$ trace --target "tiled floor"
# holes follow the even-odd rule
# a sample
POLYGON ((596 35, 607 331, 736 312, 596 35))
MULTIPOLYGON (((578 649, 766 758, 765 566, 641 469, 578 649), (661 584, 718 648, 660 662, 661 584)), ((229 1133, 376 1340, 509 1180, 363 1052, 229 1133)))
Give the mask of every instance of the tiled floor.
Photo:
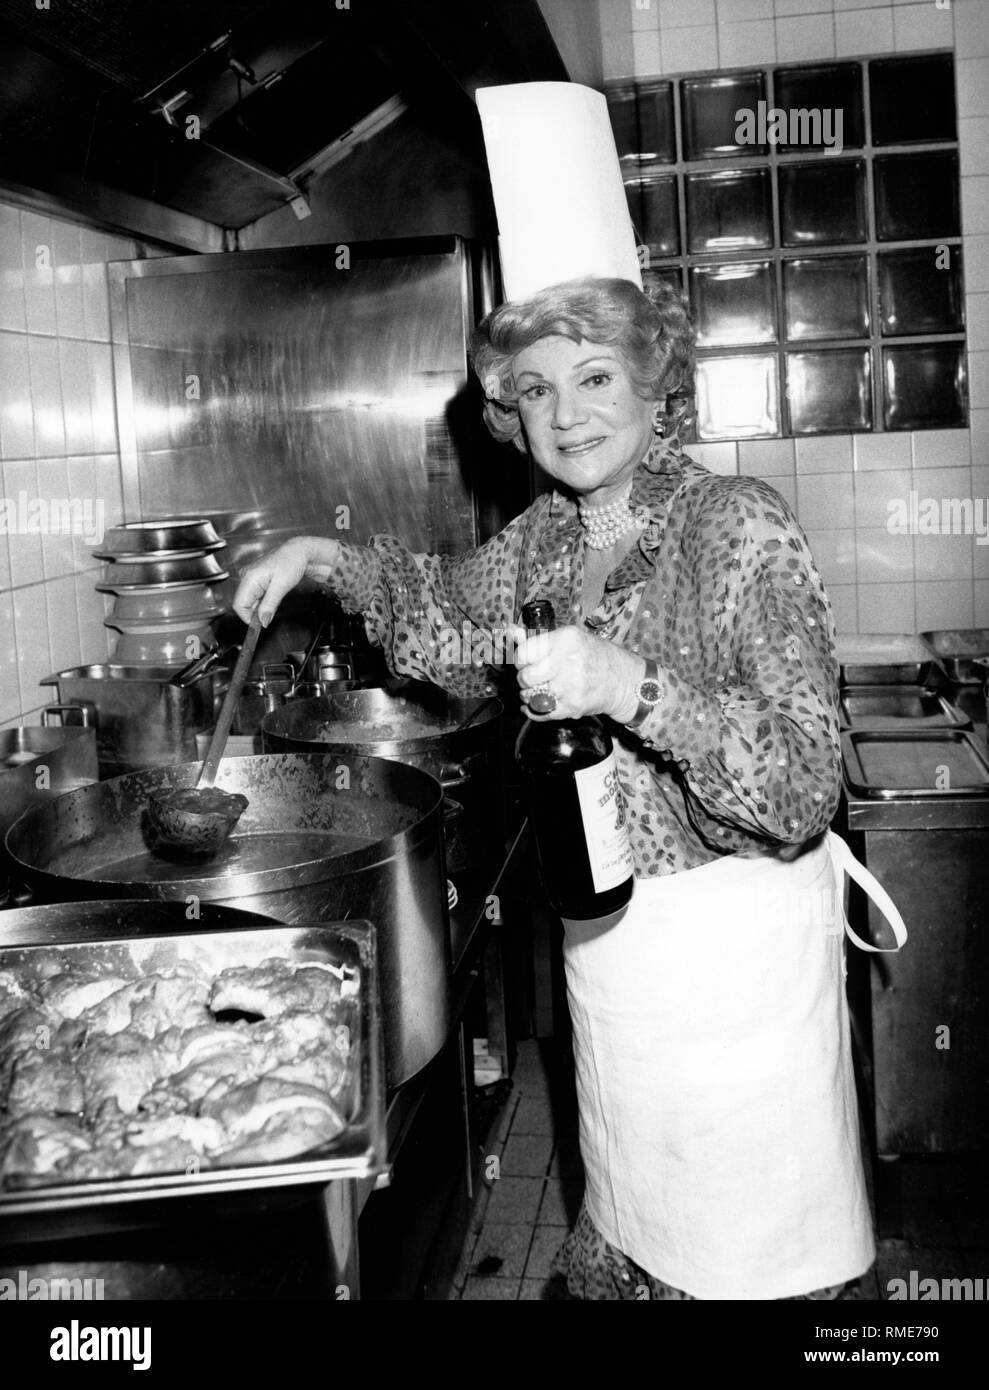
MULTIPOLYGON (((491 1136, 484 1183, 450 1298, 482 1301, 570 1300, 563 1279, 552 1274, 552 1262, 579 1210, 582 1188, 572 1067, 566 1043, 528 1041, 520 1045, 511 1094, 491 1136)), ((903 1206, 905 1239, 881 1239, 876 1264, 863 1284, 862 1293, 870 1301, 889 1298, 888 1281, 899 1278, 909 1281, 911 1270, 919 1277, 989 1279, 989 1233, 983 1184, 969 1182, 964 1192, 945 1193, 949 1183, 962 1181, 956 1168, 950 1178, 933 1162, 904 1165, 903 1206)))

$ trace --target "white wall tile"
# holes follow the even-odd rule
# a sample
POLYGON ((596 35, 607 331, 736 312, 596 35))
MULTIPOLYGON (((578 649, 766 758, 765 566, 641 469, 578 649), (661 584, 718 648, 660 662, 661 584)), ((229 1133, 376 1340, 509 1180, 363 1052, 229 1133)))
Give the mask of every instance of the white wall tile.
POLYGON ((20 688, 22 709, 34 709, 42 702, 39 682, 51 672, 51 658, 47 625, 48 616, 45 598, 45 586, 39 583, 13 590, 14 627, 18 662, 18 677, 20 688))
POLYGON ((815 530, 806 534, 816 564, 827 586, 856 583, 856 537, 853 528, 830 530, 815 530))
POLYGON ((780 16, 791 16, 825 12, 830 15, 833 9, 833 0, 775 0, 775 15, 780 16))
POLYGON ((989 467, 989 410, 970 410, 969 430, 971 441, 973 467, 989 467))
POLYGON ((989 7, 984 0, 954 0, 953 6, 955 43, 956 52, 969 58, 989 55, 989 7))
POLYGON ((664 59, 668 73, 680 73, 718 68, 719 64, 716 26, 712 24, 687 28, 662 30, 664 59))
POLYGON ((977 579, 974 585, 975 596, 973 621, 975 626, 989 626, 989 579, 981 581, 977 579))
POLYGON ((884 52, 893 48, 894 40, 892 7, 888 5, 880 8, 835 14, 835 31, 836 53, 837 57, 865 55, 884 52))
POLYGON ((26 314, 24 290, 24 273, 21 249, 20 218, 19 209, 0 202, 0 330, 26 331, 26 314))
POLYGON ((969 467, 971 463, 971 442, 968 430, 938 430, 918 431, 906 437, 912 441, 912 460, 914 469, 922 470, 969 467))
POLYGON ((110 524, 104 519, 99 492, 99 475, 95 458, 91 456, 80 456, 67 459, 68 484, 70 496, 76 501, 80 509, 80 523, 79 532, 73 536, 73 569, 77 572, 82 572, 93 568, 98 562, 94 560, 91 553, 102 541, 106 527, 110 524))
POLYGON ((718 39, 720 66, 727 68, 751 66, 776 62, 775 24, 772 18, 735 23, 718 24, 718 39))
POLYGON ((794 473, 795 465, 794 441, 790 439, 740 440, 738 446, 738 461, 739 473, 744 476, 757 476, 766 477, 789 476, 794 473))
POLYGON ((834 57, 835 48, 834 21, 831 13, 802 15, 776 20, 776 41, 777 61, 783 63, 834 57))
POLYGON ((989 234, 985 233, 967 235, 964 241, 964 276, 966 289, 969 294, 989 292, 989 234))
POLYGON ((895 3, 893 9, 894 33, 894 47, 897 53, 925 49, 952 48, 954 40, 953 17, 951 10, 938 9, 933 3, 917 4, 895 3))
POLYGON ((59 335, 80 338, 85 337, 85 324, 80 243, 80 231, 79 226, 56 219, 52 222, 53 240, 53 259, 56 330, 59 335))
POLYGON ((792 512, 796 516, 797 496, 796 478, 792 475, 787 476, 775 476, 767 480, 768 484, 785 500, 792 512))
POLYGON ((79 625, 81 658, 83 663, 98 663, 106 660, 110 654, 111 637, 116 638, 103 624, 104 610, 102 595, 95 591, 93 575, 75 575, 76 605, 79 625))
POLYGON ((956 580, 952 581, 922 583, 916 585, 916 631, 928 631, 934 629, 958 627, 968 627, 973 625, 974 597, 972 581, 956 580))
POLYGON ((718 0, 717 10, 719 26, 731 23, 755 20, 770 19, 774 16, 774 0, 718 0))
POLYGON ((47 619, 51 666, 48 673, 82 664, 82 655, 76 599, 76 588, 74 576, 69 576, 48 582, 44 585, 47 609, 47 619))
POLYGON ((37 334, 54 334, 56 328, 53 266, 53 236, 51 219, 26 211, 21 211, 22 253, 27 330, 37 334))
POLYGON ((634 0, 598 0, 598 12, 602 36, 630 29, 632 25, 631 13, 634 5, 634 0))
POLYGON ((916 629, 915 604, 915 584, 911 583, 878 583, 858 586, 858 633, 914 633, 916 629))
POLYGON ((724 442, 701 443, 689 445, 687 451, 691 457, 713 472, 725 476, 732 476, 738 473, 738 459, 737 446, 734 441, 722 441, 724 442))
POLYGON ((989 233, 989 176, 970 176, 961 178, 962 225, 965 235, 982 232, 989 233))
POLYGON ((956 75, 958 114, 964 117, 989 116, 989 57, 971 58, 960 55, 955 64, 956 75))
POLYGON ((47 524, 42 535, 42 551, 45 580, 49 580, 72 573, 74 566, 74 550, 71 529, 63 531, 61 511, 54 513, 51 508, 52 501, 65 502, 70 496, 67 462, 64 458, 39 460, 37 466, 38 498, 47 505, 47 524))
POLYGON ((58 348, 65 430, 65 448, 67 453, 93 453, 94 443, 89 362, 89 345, 81 340, 59 340, 58 348))
POLYGON ((972 476, 970 471, 944 465, 935 467, 915 468, 912 485, 921 498, 957 498, 971 496, 972 476))
POLYGON ((7 636, 7 640, 0 642, 0 718, 7 722, 20 716, 20 690, 17 671, 16 648, 9 635, 14 631, 13 618, 13 602, 11 594, 0 592, 0 631, 7 636))
POLYGON ((106 238, 102 234, 83 228, 80 235, 80 253, 82 265, 82 282, 86 336, 89 340, 109 341, 109 319, 106 265, 106 238))
POLYGON ((855 585, 833 585, 827 585, 827 590, 838 635, 854 634, 858 632, 858 591, 855 585))
MULTIPOLYGON (((834 10, 837 12, 846 12, 850 11, 876 7, 877 0, 834 0, 834 10)), ((887 0, 887 7, 891 6, 896 0, 887 0)))
POLYGON ((606 81, 634 77, 634 65, 633 48, 631 31, 621 33, 606 34, 602 35, 602 52, 603 76, 606 81))
POLYGON ((115 455, 105 454, 96 457, 97 473, 97 494, 104 504, 105 526, 110 527, 124 520, 121 467, 119 457, 115 455))
POLYGON ((655 30, 640 30, 633 33, 633 57, 634 73, 637 78, 648 78, 662 75, 663 69, 659 32, 655 30))
POLYGON ((28 335, 28 353, 35 432, 35 446, 37 457, 65 454, 65 433, 58 348, 57 342, 52 338, 28 335))
POLYGON ((17 508, 16 527, 20 528, 7 536, 11 586, 16 586, 40 583, 44 577, 42 540, 39 532, 26 530, 26 525, 34 525, 31 505, 39 496, 37 464, 32 460, 5 461, 2 468, 3 494, 17 508), (21 509, 22 493, 25 512, 22 520, 21 509))
POLYGON ((965 305, 967 338, 970 348, 977 350, 989 349, 989 292, 966 295, 965 305))
POLYGON ((0 592, 7 590, 10 586, 9 539, 6 529, 0 529, 0 592))
POLYGON ((98 343, 87 343, 86 348, 88 364, 93 435, 93 453, 107 453, 118 449, 117 423, 112 358, 112 350, 108 344, 98 343))
POLYGON ((853 465, 852 436, 848 435, 832 436, 800 437, 795 441, 796 457, 797 473, 851 472, 853 465))
POLYGON ((989 173, 989 116, 959 118, 958 123, 959 151, 959 166, 962 177, 970 175, 983 175, 989 173))
POLYGON ((0 453, 0 458, 9 459, 33 458, 35 450, 34 415, 32 402, 27 338, 22 335, 0 332, 0 453))
POLYGON ((802 527, 807 531, 814 531, 849 528, 855 526, 854 497, 848 479, 837 473, 811 474, 797 474, 797 500, 796 513, 802 527))
POLYGON ((625 0, 630 13, 632 31, 647 31, 658 32, 659 26, 659 5, 658 0, 625 0))
POLYGON ((914 580, 914 537, 910 534, 892 534, 885 528, 861 528, 854 532, 858 583, 906 583, 914 580))
POLYGON ((918 584, 932 581, 972 579, 974 539, 969 535, 944 534, 940 535, 917 535, 914 539, 915 578, 918 584))
POLYGON ((900 502, 907 507, 911 488, 915 486, 913 473, 909 468, 894 469, 855 473, 854 478, 854 489, 855 525, 860 528, 888 528, 892 505, 900 502))
POLYGON ((876 434, 859 433, 853 436, 855 467, 856 471, 867 471, 909 468, 912 462, 911 437, 904 431, 876 434))
POLYGON ((659 0, 661 29, 667 29, 689 27, 716 23, 716 0, 659 0))
POLYGON ((969 398, 971 407, 976 410, 989 409, 989 351, 977 351, 968 354, 969 368, 969 398))

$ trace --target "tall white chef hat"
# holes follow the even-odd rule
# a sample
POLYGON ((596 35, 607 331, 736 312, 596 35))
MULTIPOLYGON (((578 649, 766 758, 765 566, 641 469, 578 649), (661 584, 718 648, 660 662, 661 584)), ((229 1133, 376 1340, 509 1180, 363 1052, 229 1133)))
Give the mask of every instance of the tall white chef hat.
POLYGON ((642 287, 636 241, 627 206, 616 147, 604 95, 582 85, 560 82, 531 82, 478 89, 477 96, 499 228, 499 249, 506 299, 522 301, 543 288, 576 277, 591 275, 624 278, 642 287))

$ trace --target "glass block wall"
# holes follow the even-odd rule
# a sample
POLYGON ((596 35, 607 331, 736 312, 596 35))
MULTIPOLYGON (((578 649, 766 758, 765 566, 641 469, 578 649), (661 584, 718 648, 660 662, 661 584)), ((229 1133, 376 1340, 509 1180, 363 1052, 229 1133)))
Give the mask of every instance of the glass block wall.
POLYGON ((697 435, 703 441, 965 428, 968 410, 954 59, 949 53, 914 53, 864 60, 820 62, 609 84, 609 104, 632 216, 648 267, 645 280, 666 279, 688 296, 698 332, 697 435))

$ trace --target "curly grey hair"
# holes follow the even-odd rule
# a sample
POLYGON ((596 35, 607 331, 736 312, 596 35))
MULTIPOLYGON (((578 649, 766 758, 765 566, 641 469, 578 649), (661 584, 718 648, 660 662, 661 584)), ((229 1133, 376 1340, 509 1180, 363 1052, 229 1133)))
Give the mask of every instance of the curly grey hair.
POLYGON ((485 422, 495 438, 525 449, 513 370, 517 354, 548 335, 614 347, 627 369, 638 395, 664 403, 667 435, 677 432, 694 389, 694 332, 683 297, 669 284, 660 280, 646 292, 624 279, 587 277, 567 281, 541 291, 526 301, 504 304, 487 315, 473 334, 469 351, 473 368, 483 387, 485 422))

